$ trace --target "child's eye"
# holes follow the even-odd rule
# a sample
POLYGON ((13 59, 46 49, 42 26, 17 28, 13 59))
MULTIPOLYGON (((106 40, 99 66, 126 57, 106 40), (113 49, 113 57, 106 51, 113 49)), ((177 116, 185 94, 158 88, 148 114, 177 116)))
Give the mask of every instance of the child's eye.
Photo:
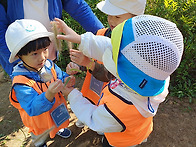
POLYGON ((121 18, 118 16, 116 16, 116 18, 121 18))
POLYGON ((32 53, 32 56, 36 56, 38 54, 36 53, 32 53))
POLYGON ((48 48, 46 48, 45 47, 44 52, 47 52, 48 50, 48 48))

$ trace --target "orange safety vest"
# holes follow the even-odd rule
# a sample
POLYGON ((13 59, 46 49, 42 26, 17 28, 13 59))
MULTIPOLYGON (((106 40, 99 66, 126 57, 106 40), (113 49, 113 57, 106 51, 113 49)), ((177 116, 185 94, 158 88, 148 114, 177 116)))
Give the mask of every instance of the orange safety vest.
POLYGON ((54 66, 51 70, 53 77, 51 81, 52 82, 40 83, 21 75, 17 76, 14 77, 12 84, 12 89, 9 96, 10 101, 13 106, 18 109, 23 123, 25 126, 29 128, 29 132, 31 132, 35 135, 39 135, 41 134, 52 127, 55 126, 55 127, 50 133, 50 137, 53 138, 54 138, 56 133, 62 128, 66 128, 68 126, 69 122, 69 120, 64 121, 58 128, 55 124, 50 114, 51 114, 51 112, 61 104, 64 103, 67 108, 67 104, 65 99, 61 93, 57 93, 55 96, 55 102, 52 108, 48 111, 41 114, 37 116, 29 116, 26 112, 20 105, 20 104, 17 100, 13 86, 15 85, 13 84, 21 84, 26 85, 31 87, 39 93, 37 94, 40 94, 46 91, 48 86, 57 79, 56 70, 55 72, 54 66), (42 91, 40 88, 42 85, 42 91))
POLYGON ((103 105, 103 103, 105 107, 112 116, 122 125, 123 129, 121 132, 104 133, 110 145, 117 147, 124 147, 136 145, 141 143, 145 139, 149 136, 153 129, 153 119, 152 117, 146 118, 142 116, 133 104, 125 100, 124 98, 110 90, 109 86, 106 86, 103 91, 103 96, 101 100, 99 105, 103 105))
MULTIPOLYGON (((83 85, 81 91, 84 97, 85 97, 90 100, 90 101, 96 105, 98 104, 99 100, 101 95, 102 88, 107 84, 107 82, 103 82, 98 80, 93 77, 91 73, 87 70, 85 79, 83 83, 83 85), (93 83, 100 83, 98 84, 102 86, 100 87, 99 87, 101 90, 96 91, 96 90, 91 87, 93 87, 93 83)), ((106 31, 108 30, 108 28, 105 28, 98 30, 96 35, 99 35, 104 36, 106 31)), ((104 64, 102 62, 98 61, 96 61, 100 64, 104 64)))

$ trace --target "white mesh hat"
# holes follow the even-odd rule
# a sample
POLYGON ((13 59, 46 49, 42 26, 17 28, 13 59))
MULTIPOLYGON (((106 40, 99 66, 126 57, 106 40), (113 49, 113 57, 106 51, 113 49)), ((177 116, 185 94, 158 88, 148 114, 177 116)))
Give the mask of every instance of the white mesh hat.
POLYGON ((29 42, 39 38, 46 37, 50 37, 51 41, 53 37, 53 33, 47 31, 47 30, 44 26, 44 25, 39 22, 35 20, 27 19, 20 19, 22 20, 17 20, 8 26, 8 28, 5 35, 6 43, 11 53, 9 60, 10 64, 11 63, 18 59, 18 57, 16 57, 17 54, 20 50, 23 47, 29 42))
POLYGON ((144 14, 146 4, 146 0, 104 0, 106 1, 102 1, 97 4, 97 8, 104 13, 108 15, 116 16, 117 15, 121 15, 126 13, 130 13, 136 15, 140 15, 144 14))
POLYGON ((128 87, 132 89, 139 94, 143 96, 154 96, 159 94, 163 91, 165 84, 165 80, 176 70, 180 63, 183 51, 183 36, 174 23, 159 17, 148 15, 141 15, 132 18, 125 21, 119 25, 113 30, 111 39, 113 48, 112 50, 113 62, 115 65, 116 71, 115 73, 113 68, 111 71, 111 67, 112 62, 107 62, 109 58, 108 53, 103 55, 103 62, 106 67, 109 71, 120 78, 128 87))

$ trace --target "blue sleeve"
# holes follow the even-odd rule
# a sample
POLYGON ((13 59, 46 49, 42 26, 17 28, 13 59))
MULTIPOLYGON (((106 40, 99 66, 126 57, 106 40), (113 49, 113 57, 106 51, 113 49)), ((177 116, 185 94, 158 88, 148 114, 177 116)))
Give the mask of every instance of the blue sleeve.
POLYGON ((61 81, 64 82, 64 79, 69 76, 66 72, 63 71, 55 64, 54 63, 54 67, 57 74, 57 79, 63 80, 61 81))
POLYGON ((39 95, 33 88, 25 85, 17 85, 17 83, 14 87, 14 88, 16 95, 17 99, 21 106, 27 113, 30 116, 36 116, 41 114, 50 110, 55 102, 55 100, 52 102, 48 101, 45 96, 45 92, 39 95))
POLYGON ((17 64, 17 62, 11 63, 9 62, 10 52, 6 44, 5 37, 5 33, 8 27, 9 23, 7 17, 7 15, 3 6, 0 3, 0 63, 3 68, 6 72, 7 74, 11 75, 13 68, 13 66, 17 64))
POLYGON ((64 0, 64 4, 63 9, 73 17, 76 21, 80 23, 83 28, 88 32, 92 32, 92 33, 96 34, 96 32, 100 29, 104 27, 103 25, 96 16, 95 16, 90 7, 84 0, 64 0))

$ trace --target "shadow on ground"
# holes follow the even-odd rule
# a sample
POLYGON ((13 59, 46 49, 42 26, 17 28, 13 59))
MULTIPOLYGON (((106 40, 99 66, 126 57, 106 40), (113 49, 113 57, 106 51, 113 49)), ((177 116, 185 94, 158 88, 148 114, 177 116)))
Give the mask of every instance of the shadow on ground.
MULTIPOLYGON (((181 101, 177 98, 172 97, 168 97, 160 106, 156 116, 154 118, 154 129, 147 142, 137 146, 139 147, 196 147, 196 103, 190 104, 186 101, 181 101)), ((0 81, 0 142, 0 146, 5 147, 19 147, 24 146, 29 147, 33 147, 27 128, 23 126, 18 111, 10 104, 8 96, 11 88, 11 82, 9 78, 5 77, 4 79, 0 81)), ((69 128, 71 129, 72 133, 71 137, 67 139, 63 139, 58 136, 53 139, 48 139, 47 144, 50 147, 101 147, 101 140, 102 136, 93 131, 88 129, 88 127, 81 128, 77 128, 74 124, 77 120, 77 119, 69 107, 69 111, 71 116, 69 128)), ((78 83, 76 85, 80 88, 83 80, 77 79, 78 83)))

